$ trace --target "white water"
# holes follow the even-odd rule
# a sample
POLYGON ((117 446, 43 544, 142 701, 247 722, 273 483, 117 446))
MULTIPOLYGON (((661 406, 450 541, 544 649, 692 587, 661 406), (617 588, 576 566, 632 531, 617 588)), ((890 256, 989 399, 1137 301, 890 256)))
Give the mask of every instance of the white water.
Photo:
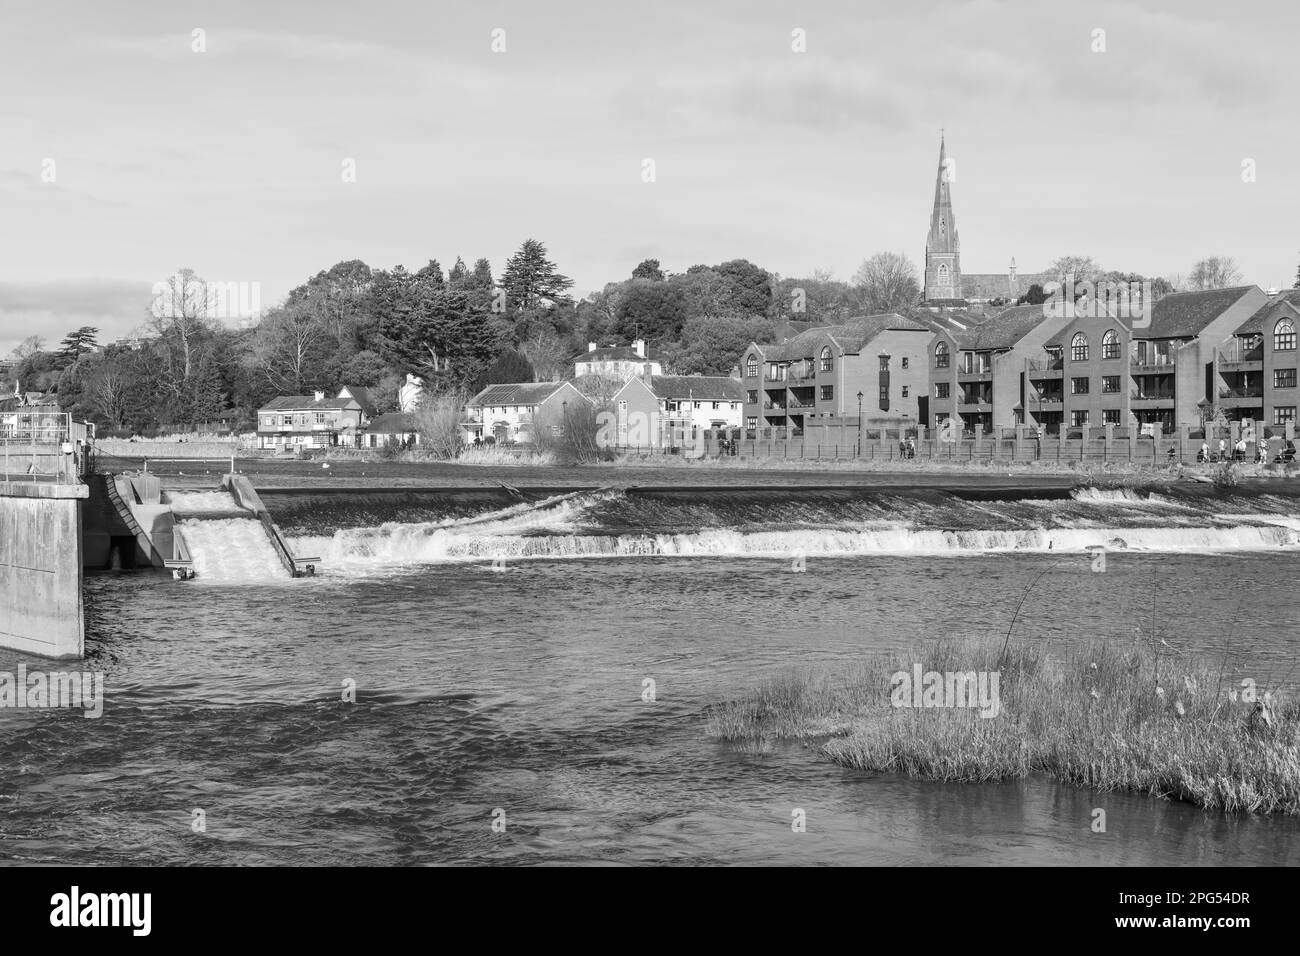
POLYGON ((240 509, 231 493, 224 491, 207 491, 205 492, 167 492, 167 502, 174 511, 190 514, 196 513, 227 512, 240 509))
POLYGON ((914 528, 904 524, 766 531, 711 529, 679 534, 583 534, 573 523, 580 506, 567 503, 544 513, 523 514, 461 528, 443 523, 387 524, 379 528, 346 530, 329 537, 297 537, 290 545, 298 553, 320 553, 326 568, 401 565, 495 558, 550 558, 719 555, 752 556, 897 554, 901 555, 972 555, 990 552, 1039 552, 1080 553, 1097 546, 1113 551, 1182 552, 1217 552, 1273 550, 1300 546, 1300 528, 1271 516, 1258 516, 1269 523, 1195 527, 1119 527, 940 530, 914 528))
POLYGON ((289 576, 279 559, 261 523, 254 519, 232 518, 228 519, 186 520, 177 524, 192 557, 197 580, 204 582, 257 582, 289 576))

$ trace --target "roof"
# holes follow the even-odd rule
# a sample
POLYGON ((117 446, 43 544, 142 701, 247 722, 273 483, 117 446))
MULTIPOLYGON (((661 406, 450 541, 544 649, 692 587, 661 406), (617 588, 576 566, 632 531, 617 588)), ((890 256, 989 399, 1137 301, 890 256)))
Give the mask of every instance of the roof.
POLYGON ((515 405, 534 405, 543 403, 568 382, 543 382, 541 383, 517 383, 488 385, 466 404, 473 406, 515 405))
POLYGON ((662 360, 662 352, 648 347, 646 356, 640 356, 631 346, 603 346, 581 353, 573 358, 573 362, 625 361, 643 362, 647 361, 656 362, 662 360))
POLYGON ((372 420, 363 430, 368 433, 400 434, 419 431, 414 416, 408 413, 396 412, 389 412, 381 415, 372 420))
POLYGON ((1134 328, 1133 337, 1142 339, 1194 337, 1256 286, 1250 285, 1220 289, 1168 294, 1154 303, 1150 326, 1141 328, 1134 328))
POLYGON ((349 386, 345 385, 340 391, 340 398, 345 391, 358 402, 364 414, 369 417, 374 417, 376 410, 376 404, 374 398, 371 396, 368 388, 357 386, 349 386))
POLYGON ((313 396, 280 396, 273 399, 263 406, 259 411, 304 410, 343 410, 354 407, 360 409, 360 403, 350 398, 334 398, 328 397, 318 400, 313 396))
POLYGON ((993 351, 1011 349, 1026 335, 1049 317, 1043 304, 1033 305, 1027 304, 1008 308, 991 316, 983 316, 966 313, 936 316, 926 322, 933 328, 942 330, 950 334, 959 349, 974 351, 993 351))
POLYGON ((744 402, 745 398, 745 388, 739 379, 722 376, 651 376, 651 388, 657 397, 669 399, 686 398, 697 400, 714 400, 744 402))
POLYGON ((887 313, 879 315, 853 318, 844 324, 811 328, 780 344, 756 346, 767 360, 796 360, 815 355, 828 337, 847 354, 857 354, 869 342, 885 331, 892 330, 931 332, 927 326, 897 313, 887 313))
POLYGON ((1258 310, 1233 333, 1238 335, 1271 331, 1266 325, 1280 304, 1287 303, 1300 311, 1300 289, 1288 289, 1268 298, 1268 302, 1258 310))

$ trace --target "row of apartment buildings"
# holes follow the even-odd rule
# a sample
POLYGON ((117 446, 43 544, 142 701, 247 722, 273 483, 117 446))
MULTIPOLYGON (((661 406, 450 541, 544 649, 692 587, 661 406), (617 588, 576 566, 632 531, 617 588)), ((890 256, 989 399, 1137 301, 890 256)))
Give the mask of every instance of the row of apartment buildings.
POLYGON ((1267 293, 1254 285, 1170 295, 1158 300, 1145 318, 1116 318, 1089 308, 1083 315, 1062 304, 1016 306, 990 316, 946 308, 923 308, 804 331, 777 345, 750 344, 742 360, 745 426, 750 430, 774 428, 788 434, 847 420, 863 427, 939 427, 955 416, 966 433, 1020 425, 1040 426, 1049 433, 1087 426, 1159 426, 1165 432, 1210 421, 1254 420, 1281 431, 1294 426, 1297 410, 1297 330, 1300 326, 1300 290, 1267 293))

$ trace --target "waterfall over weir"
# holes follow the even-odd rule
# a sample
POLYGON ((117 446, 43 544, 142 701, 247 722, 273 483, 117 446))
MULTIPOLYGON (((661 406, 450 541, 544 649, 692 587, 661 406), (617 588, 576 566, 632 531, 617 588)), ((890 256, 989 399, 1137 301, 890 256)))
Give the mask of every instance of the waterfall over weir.
MULTIPOLYGON (((431 491, 415 502, 409 494, 379 523, 350 527, 346 505, 336 500, 324 508, 340 526, 325 534, 318 521, 320 508, 275 510, 296 548, 320 554, 329 568, 397 567, 422 563, 514 559, 613 557, 851 555, 975 555, 993 552, 1082 553, 1091 548, 1139 552, 1216 552, 1273 550, 1300 547, 1300 499, 1269 495, 1215 496, 1086 488, 1050 496, 993 500, 951 492, 850 489, 752 489, 681 492, 670 490, 597 491, 574 493, 503 507, 489 499, 476 510, 464 500, 442 505, 431 491)), ((377 517, 383 508, 370 496, 360 505, 367 518, 377 517)))

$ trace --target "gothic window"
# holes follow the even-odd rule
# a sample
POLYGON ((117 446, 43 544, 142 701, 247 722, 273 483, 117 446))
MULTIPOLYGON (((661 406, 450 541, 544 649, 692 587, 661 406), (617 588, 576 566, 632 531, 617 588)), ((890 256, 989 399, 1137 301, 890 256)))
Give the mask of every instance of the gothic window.
POLYGON ((949 269, 947 264, 940 264, 938 271, 938 284, 945 285, 949 283, 949 269))
POLYGON ((1088 360, 1089 347, 1087 339, 1084 333, 1080 332, 1074 335, 1071 342, 1071 362, 1082 362, 1088 360))

